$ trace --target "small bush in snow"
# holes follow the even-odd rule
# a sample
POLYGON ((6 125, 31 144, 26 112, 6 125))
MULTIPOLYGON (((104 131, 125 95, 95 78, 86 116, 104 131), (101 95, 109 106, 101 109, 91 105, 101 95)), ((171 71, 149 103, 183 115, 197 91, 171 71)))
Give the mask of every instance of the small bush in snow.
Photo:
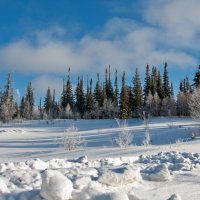
POLYGON ((133 140, 133 135, 130 131, 129 129, 128 131, 128 125, 126 121, 127 120, 123 120, 121 123, 119 119, 116 119, 117 123, 119 127, 120 129, 121 127, 121 132, 118 138, 115 138, 115 141, 118 146, 122 148, 126 148, 131 145, 131 144, 133 140))
POLYGON ((81 137, 78 132, 78 128, 73 125, 66 129, 66 131, 64 133, 63 142, 64 148, 69 151, 71 151, 77 149, 78 147, 79 146, 84 143, 83 139, 81 137))
POLYGON ((147 115, 144 111, 143 113, 143 117, 145 130, 145 136, 143 141, 143 145, 147 146, 151 143, 150 132, 149 123, 149 119, 150 117, 148 113, 147 115))

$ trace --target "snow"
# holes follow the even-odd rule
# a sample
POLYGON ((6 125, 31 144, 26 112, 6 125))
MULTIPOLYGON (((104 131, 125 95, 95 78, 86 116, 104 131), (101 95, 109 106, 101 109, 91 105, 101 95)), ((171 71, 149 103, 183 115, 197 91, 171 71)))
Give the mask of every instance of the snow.
POLYGON ((120 148, 112 142, 118 137, 121 131, 114 120, 56 120, 51 123, 47 123, 47 121, 27 121, 20 123, 13 123, 3 124, 0 128, 0 200, 42 200, 41 196, 47 200, 66 200, 71 198, 74 200, 111 200, 152 200, 175 200, 199 199, 200 193, 199 187, 200 171, 200 139, 191 140, 190 133, 198 130, 197 123, 188 118, 156 118, 151 120, 150 125, 150 134, 153 145, 145 146, 141 145, 145 134, 143 121, 139 120, 128 120, 129 129, 134 136, 133 144, 127 148, 120 148), (64 150, 62 143, 62 139, 65 129, 72 124, 77 126, 80 134, 86 142, 84 146, 74 151, 69 152, 64 150))
POLYGON ((69 179, 59 172, 54 170, 47 170, 42 173, 42 182, 40 196, 47 200, 66 200, 71 199, 71 195, 73 188, 72 182, 69 179))
POLYGON ((167 200, 181 200, 181 198, 179 194, 174 194, 167 200))
POLYGON ((94 197, 93 200, 129 200, 128 196, 126 195, 128 194, 122 193, 107 193, 109 194, 104 194, 94 197))
POLYGON ((127 167, 122 167, 112 168, 102 173, 102 175, 100 175, 98 181, 103 184, 109 185, 110 186, 117 186, 124 185, 140 181, 141 179, 140 174, 140 170, 139 168, 134 166, 133 167, 125 166, 127 167))

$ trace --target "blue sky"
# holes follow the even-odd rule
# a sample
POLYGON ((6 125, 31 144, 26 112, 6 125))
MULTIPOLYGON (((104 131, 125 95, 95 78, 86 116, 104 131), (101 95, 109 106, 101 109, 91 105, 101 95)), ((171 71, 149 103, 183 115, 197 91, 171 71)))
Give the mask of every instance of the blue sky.
POLYGON ((140 73, 144 75, 144 70, 147 63, 151 66, 156 65, 162 72, 165 60, 169 64, 170 79, 177 88, 179 80, 187 76, 192 80, 195 71, 199 63, 200 39, 200 20, 199 16, 200 4, 200 0, 122 0, 60 0, 56 1, 52 0, 0 0, 0 30, 1 34, 0 41, 0 83, 2 87, 5 82, 7 72, 13 72, 15 89, 20 91, 20 95, 23 95, 28 81, 31 80, 35 89, 36 96, 43 96, 48 86, 55 88, 58 95, 62 88, 62 80, 67 72, 68 67, 71 67, 72 75, 75 79, 78 74, 91 77, 96 77, 97 70, 104 77, 103 73, 106 66, 111 65, 112 69, 117 68, 120 72, 127 70, 127 79, 131 81, 136 67, 140 68, 140 73))

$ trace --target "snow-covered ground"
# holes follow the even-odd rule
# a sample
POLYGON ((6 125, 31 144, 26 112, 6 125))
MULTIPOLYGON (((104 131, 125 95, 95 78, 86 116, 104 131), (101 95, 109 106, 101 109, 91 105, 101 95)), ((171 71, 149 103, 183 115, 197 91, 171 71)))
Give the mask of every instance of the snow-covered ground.
POLYGON ((47 200, 66 200, 71 196, 73 200, 84 200, 88 199, 99 200, 126 200, 147 199, 151 200, 182 199, 200 199, 199 181, 200 179, 200 142, 197 137, 195 140, 191 140, 191 133, 196 132, 198 128, 197 123, 188 118, 155 118, 150 120, 150 133, 152 145, 146 147, 142 145, 145 133, 143 122, 142 120, 128 120, 129 129, 133 135, 133 142, 131 146, 125 149, 118 148, 114 141, 121 132, 115 120, 78 120, 30 121, 18 123, 13 123, 4 124, 0 128, 0 199, 13 200, 39 200, 43 197, 47 200), (80 134, 84 140, 84 144, 77 150, 70 152, 64 150, 62 143, 65 129, 74 124, 78 129, 80 134))

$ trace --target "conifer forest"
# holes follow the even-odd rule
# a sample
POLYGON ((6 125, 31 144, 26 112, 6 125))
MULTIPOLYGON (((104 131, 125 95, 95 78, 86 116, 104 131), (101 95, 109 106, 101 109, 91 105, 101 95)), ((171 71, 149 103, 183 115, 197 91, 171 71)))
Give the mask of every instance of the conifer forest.
POLYGON ((143 117, 143 114, 146 113, 151 116, 190 116, 190 109, 189 102, 194 91, 200 84, 200 65, 197 70, 191 84, 188 77, 186 77, 180 81, 178 92, 175 96, 173 84, 170 80, 167 63, 164 64, 163 75, 156 66, 150 67, 147 63, 145 74, 144 84, 142 88, 140 73, 137 67, 131 82, 126 82, 126 74, 125 70, 120 77, 116 68, 113 75, 110 65, 105 70, 105 76, 104 80, 100 80, 100 74, 97 72, 96 83, 91 79, 84 80, 83 76, 78 76, 75 88, 73 90, 70 73, 70 67, 68 70, 68 74, 66 74, 66 78, 63 82, 61 97, 55 97, 55 90, 52 90, 50 85, 46 92, 46 96, 40 99, 39 103, 36 104, 34 100, 34 90, 31 82, 28 83, 25 94, 21 98, 20 102, 17 102, 14 93, 13 79, 12 74, 8 74, 6 83, 3 90, 0 94, 0 121, 5 122, 15 119, 82 119, 110 119, 119 118, 123 119, 143 117))

